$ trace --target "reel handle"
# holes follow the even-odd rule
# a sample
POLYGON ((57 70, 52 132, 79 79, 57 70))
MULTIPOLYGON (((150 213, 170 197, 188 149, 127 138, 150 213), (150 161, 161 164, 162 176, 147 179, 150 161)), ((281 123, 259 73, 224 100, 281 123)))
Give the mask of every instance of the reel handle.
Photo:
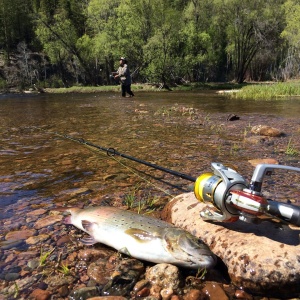
POLYGON ((258 164, 255 169, 251 180, 249 188, 252 192, 256 193, 260 193, 261 191, 263 180, 265 176, 269 176, 273 173, 274 169, 278 169, 292 171, 300 172, 300 168, 288 166, 272 164, 258 164))
POLYGON ((300 207, 295 205, 282 203, 270 199, 266 199, 268 203, 265 209, 266 213, 276 217, 284 221, 297 226, 300 226, 300 207))

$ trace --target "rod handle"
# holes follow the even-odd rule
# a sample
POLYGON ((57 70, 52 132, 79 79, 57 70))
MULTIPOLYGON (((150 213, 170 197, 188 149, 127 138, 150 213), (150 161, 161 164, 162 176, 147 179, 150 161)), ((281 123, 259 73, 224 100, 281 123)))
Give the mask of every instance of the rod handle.
POLYGON ((289 223, 300 227, 300 207, 295 205, 278 202, 273 200, 267 199, 268 204, 266 208, 266 212, 269 214, 289 223))

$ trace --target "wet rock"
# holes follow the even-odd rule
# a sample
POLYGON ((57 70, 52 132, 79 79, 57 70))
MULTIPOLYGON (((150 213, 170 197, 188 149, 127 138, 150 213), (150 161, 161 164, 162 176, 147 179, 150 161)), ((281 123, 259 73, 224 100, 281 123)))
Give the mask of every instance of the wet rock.
POLYGON ((5 239, 8 240, 15 241, 20 240, 24 240, 32 236, 36 235, 36 230, 32 229, 26 229, 24 230, 19 230, 10 232, 6 234, 5 239))
POLYGON ((167 289, 162 289, 160 293, 161 294, 162 300, 170 300, 174 292, 172 288, 165 288, 167 289))
POLYGON ((4 294, 14 295, 16 291, 16 285, 20 291, 24 289, 27 289, 37 282, 40 276, 38 275, 35 276, 27 277, 23 279, 19 279, 10 284, 8 287, 4 288, 1 292, 4 294))
POLYGON ((114 271, 111 275, 109 280, 107 284, 103 288, 101 294, 104 295, 109 295, 124 296, 129 295, 144 270, 143 264, 139 261, 135 259, 123 259, 119 262, 118 262, 114 271))
POLYGON ((107 274, 111 274, 115 268, 115 264, 108 261, 108 262, 104 259, 98 259, 97 261, 93 262, 89 265, 87 270, 87 274, 92 280, 101 285, 104 285, 108 283, 109 279, 107 275, 107 274))
POLYGON ((300 291, 299 280, 300 282, 300 258, 299 231, 287 226, 280 228, 274 223, 266 222, 257 225, 239 221, 232 223, 218 223, 206 222, 201 219, 199 215, 201 210, 208 205, 198 202, 193 193, 187 193, 178 196, 171 200, 166 206, 162 213, 163 219, 189 231, 209 245, 212 251, 221 258, 227 267, 229 275, 233 283, 237 286, 243 286, 246 291, 277 297, 290 297, 297 296, 300 291))
POLYGON ((48 211, 46 210, 41 208, 39 209, 38 209, 31 211, 27 213, 27 216, 40 216, 46 213, 48 211))
POLYGON ((247 293, 243 290, 238 290, 235 293, 235 297, 238 299, 247 300, 251 300, 254 298, 251 295, 247 293))
POLYGON ((284 135, 284 133, 277 129, 276 128, 264 125, 256 125, 251 128, 251 132, 255 134, 260 135, 274 137, 279 137, 284 135))
POLYGON ((76 300, 89 299, 96 296, 99 296, 99 291, 97 287, 85 287, 83 288, 77 289, 71 292, 69 296, 69 300, 76 300))
POLYGON ((70 291, 69 290, 68 286, 66 285, 62 285, 64 286, 59 287, 57 291, 60 296, 62 297, 66 297, 68 296, 70 291))
POLYGON ((181 282, 179 270, 176 266, 169 264, 161 263, 163 264, 158 264, 150 268, 146 271, 145 278, 149 281, 154 285, 157 285, 163 288, 169 288, 175 290, 177 290, 181 284, 181 282))
POLYGON ((8 281, 13 281, 17 280, 20 276, 20 274, 18 273, 7 273, 5 276, 5 280, 8 281))
POLYGON ((39 289, 34 290, 31 294, 29 295, 30 299, 39 300, 45 300, 50 299, 51 294, 50 293, 50 292, 45 290, 39 289))
POLYGON ((100 258, 105 258, 111 256, 114 252, 110 250, 106 249, 91 249, 87 248, 89 249, 83 249, 79 251, 78 256, 79 259, 84 261, 89 262, 94 261, 100 258))
POLYGON ((17 248, 23 244, 24 242, 24 240, 8 240, 6 241, 1 241, 0 246, 1 249, 4 250, 8 250, 13 248, 17 248))
POLYGON ((234 114, 230 114, 228 115, 226 120, 229 121, 235 121, 240 119, 240 117, 234 114))
POLYGON ((48 285, 48 286, 56 289, 62 286, 66 285, 70 285, 77 280, 72 276, 68 276, 61 274, 57 274, 59 275, 50 276, 45 278, 44 283, 48 285))
POLYGON ((48 234, 41 234, 37 236, 28 237, 30 238, 26 239, 26 243, 30 245, 34 245, 42 242, 46 240, 50 237, 48 234))
MULTIPOLYGON (((192 289, 186 293, 183 298, 185 300, 207 300, 207 296, 206 296, 205 292, 201 291, 197 289, 192 289)), ((218 299, 218 300, 222 300, 220 299, 222 298, 218 299)), ((213 299, 211 298, 210 298, 208 299, 213 299)))
POLYGON ((205 295, 209 296, 209 299, 212 300, 227 300, 229 299, 221 285, 215 282, 206 282, 205 287, 201 290, 203 291, 205 295))
POLYGON ((56 244, 58 247, 71 242, 71 240, 69 236, 67 235, 61 237, 57 240, 56 244))
POLYGON ((54 224, 62 221, 63 217, 62 215, 50 215, 38 220, 34 225, 35 229, 40 229, 54 224))
POLYGON ((246 137, 244 140, 245 143, 256 145, 264 144, 265 145, 269 145, 269 146, 274 144, 273 138, 272 137, 258 136, 248 136, 250 137, 246 137))
POLYGON ((37 268, 40 264, 39 260, 38 259, 35 259, 28 261, 27 265, 31 270, 32 268, 32 270, 37 268))

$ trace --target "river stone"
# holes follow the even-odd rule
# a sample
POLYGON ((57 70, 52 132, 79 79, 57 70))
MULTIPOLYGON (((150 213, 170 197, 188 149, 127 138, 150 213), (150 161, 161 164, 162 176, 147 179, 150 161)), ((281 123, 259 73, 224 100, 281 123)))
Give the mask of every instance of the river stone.
POLYGON ((63 216, 61 215, 50 215, 45 217, 41 219, 40 219, 36 222, 34 226, 36 229, 40 229, 54 224, 61 221, 63 218, 63 216))
POLYGON ((32 229, 26 229, 22 230, 12 231, 6 234, 5 239, 6 240, 13 240, 11 241, 23 240, 29 238, 30 236, 34 236, 36 234, 36 230, 32 229))
POLYGON ((171 200, 165 207, 162 213, 162 218, 167 221, 190 232, 204 241, 216 255, 220 257, 228 268, 229 275, 233 283, 237 286, 241 286, 250 292, 267 296, 284 297, 290 297, 297 296, 300 291, 300 259, 299 228, 285 226, 280 228, 274 223, 268 222, 264 222, 260 224, 252 224, 239 221, 232 223, 215 223, 203 221, 199 215, 201 210, 207 206, 207 204, 201 203, 196 199, 193 193, 186 193, 178 196, 171 200))
POLYGON ((275 137, 279 137, 285 134, 281 131, 275 128, 269 126, 263 125, 256 125, 251 128, 251 132, 258 135, 268 136, 275 137))
POLYGON ((26 243, 30 245, 34 245, 44 241, 48 239, 50 236, 47 234, 41 234, 37 236, 28 237, 30 238, 26 239, 26 243))
POLYGON ((161 264, 157 264, 150 268, 146 270, 145 278, 153 285, 158 285, 165 289, 168 289, 177 290, 180 284, 181 284, 181 280, 179 270, 176 266, 170 264, 162 263, 161 264))

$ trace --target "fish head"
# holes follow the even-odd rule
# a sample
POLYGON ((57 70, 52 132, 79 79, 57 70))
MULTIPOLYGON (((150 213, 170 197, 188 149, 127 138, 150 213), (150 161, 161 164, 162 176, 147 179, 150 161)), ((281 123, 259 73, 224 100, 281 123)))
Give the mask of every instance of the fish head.
POLYGON ((196 268, 211 268, 217 263, 217 258, 209 248, 203 241, 186 231, 182 229, 176 228, 167 228, 164 235, 165 249, 175 258, 181 261, 177 264, 185 267, 196 268))

